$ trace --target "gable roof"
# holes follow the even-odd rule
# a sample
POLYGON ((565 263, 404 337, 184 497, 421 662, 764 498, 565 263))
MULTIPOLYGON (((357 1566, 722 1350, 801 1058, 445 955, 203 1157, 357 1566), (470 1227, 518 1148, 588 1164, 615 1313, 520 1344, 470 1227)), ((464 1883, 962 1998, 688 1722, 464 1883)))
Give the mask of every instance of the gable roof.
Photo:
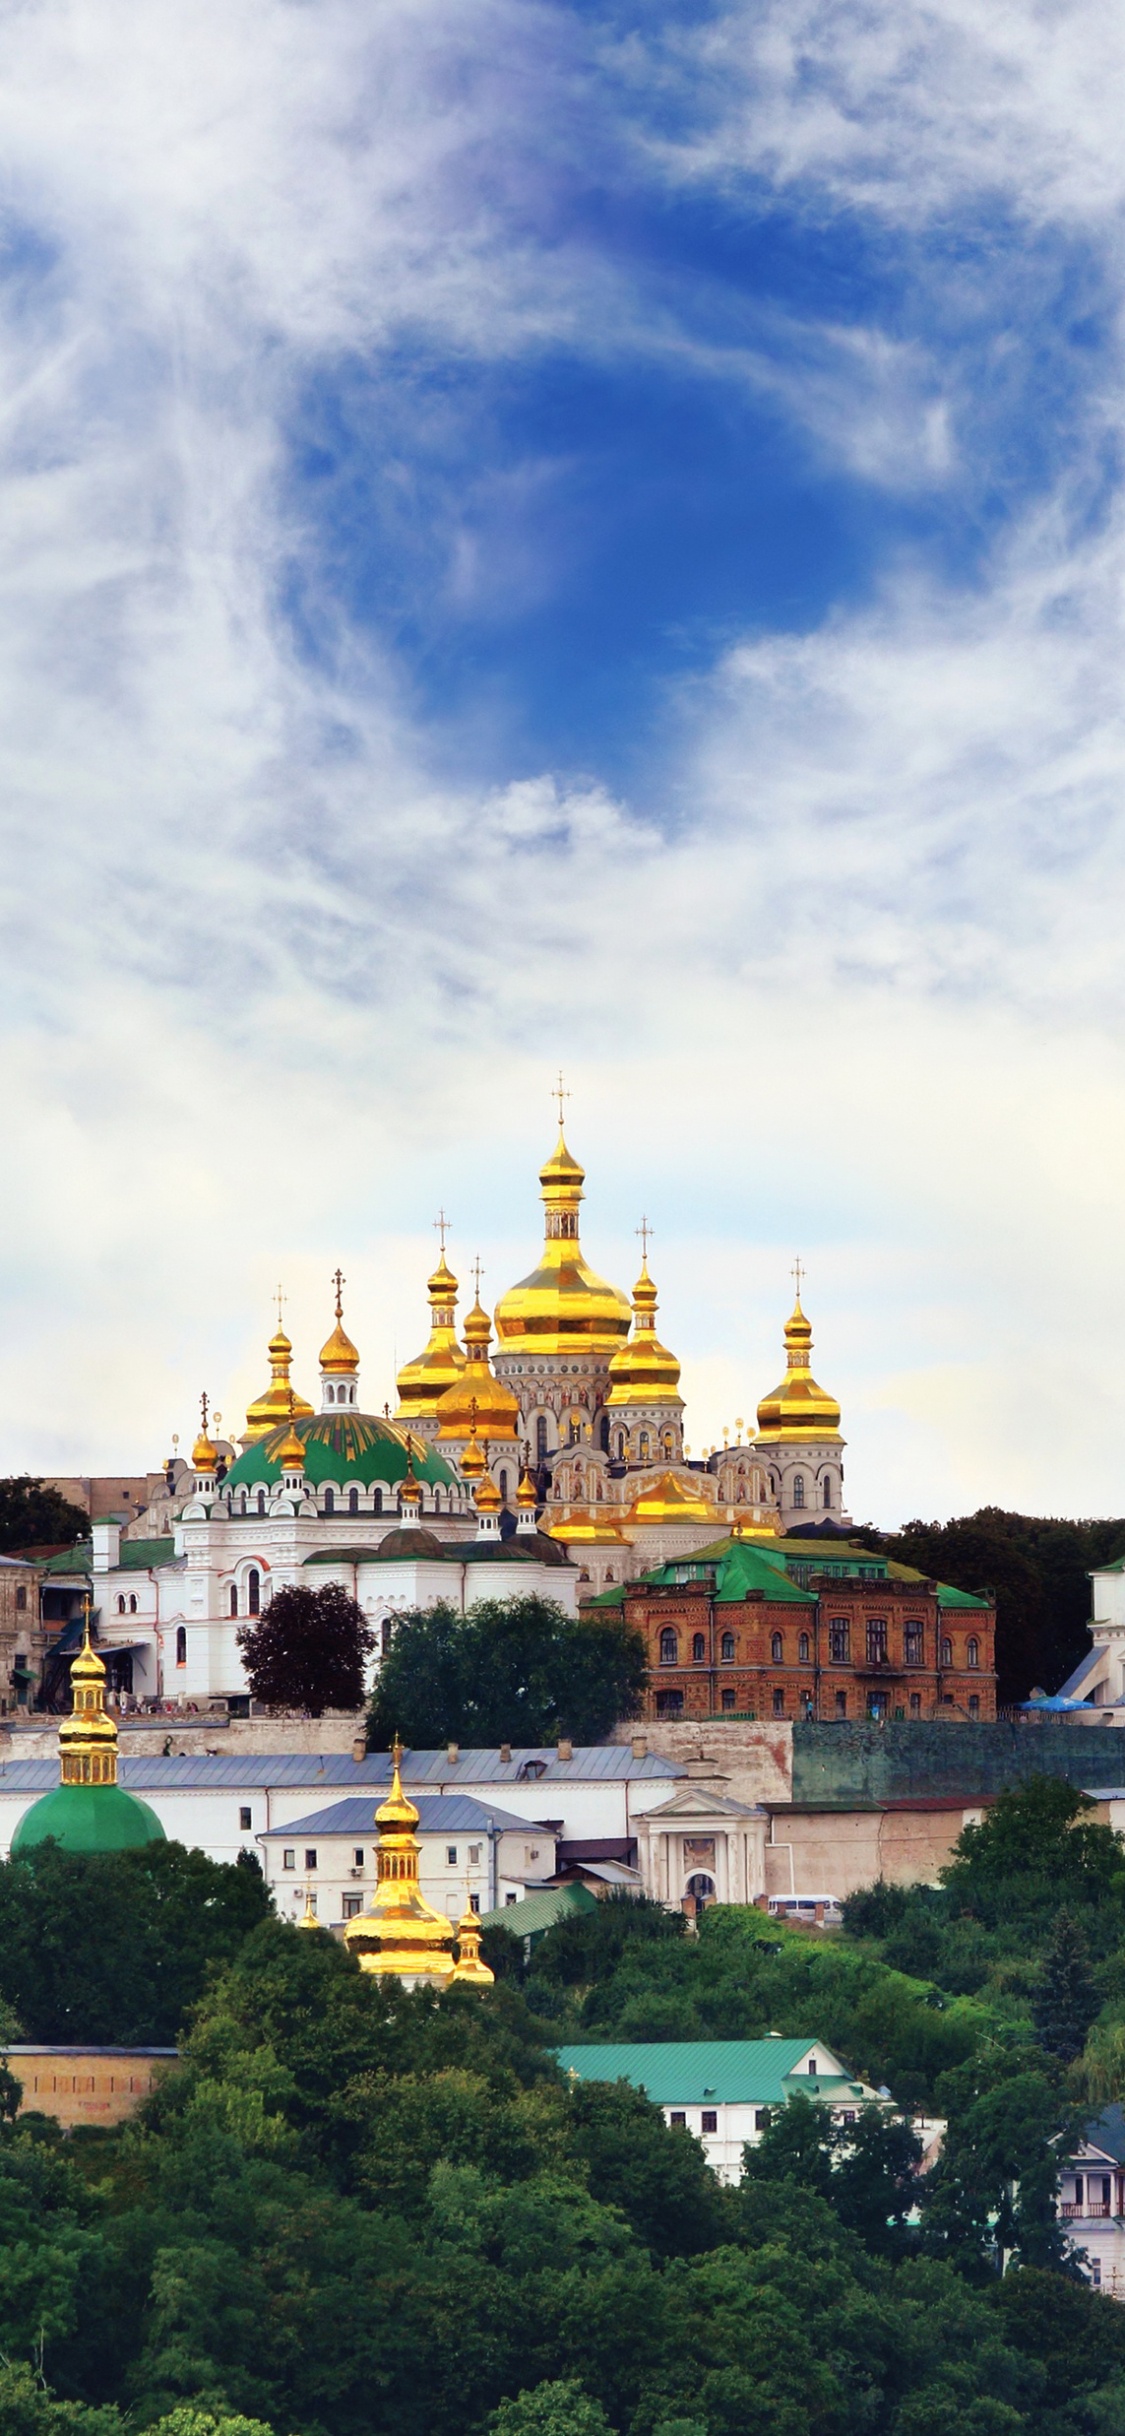
POLYGON ((864 2097, 864 2084, 854 2079, 821 2040, 768 2038, 760 2040, 667 2042, 634 2044, 566 2045, 554 2051, 564 2071, 573 2072, 579 2079, 627 2080, 660 2105, 698 2104, 713 2099, 718 2103, 783 2104, 794 2094, 864 2097), (815 2047, 832 2060, 833 2073, 811 2075, 803 2067, 815 2047))
POLYGON ((481 1926, 501 1926, 515 1936, 523 1937, 540 1935, 568 1915, 597 1908, 598 1898, 580 1883, 571 1882, 561 1886, 547 1889, 481 1915, 481 1926))
MULTIPOLYGON (((420 1795, 414 1804, 419 1813, 420 1834, 485 1833, 490 1827, 499 1832, 516 1831, 524 1835, 541 1833, 553 1841, 551 1832, 528 1820, 479 1801, 465 1794, 420 1795)), ((259 1834, 257 1841, 284 1842, 303 1834, 324 1839, 362 1837, 371 1842, 377 1838, 375 1788, 368 1797, 350 1797, 259 1834)))
POLYGON ((1112 2103, 1106 2107, 1100 2115, 1086 2122, 1083 2128, 1083 2140, 1092 2148, 1099 2150, 1118 2163, 1125 2163, 1125 2110, 1120 2103, 1112 2103))
POLYGON ((663 1819, 714 1816, 737 1818, 766 1818, 769 1814, 762 1805, 746 1805, 720 1792, 711 1791, 703 1784, 689 1781, 678 1786, 670 1797, 649 1810, 632 1809, 634 1818, 663 1819))
MULTIPOLYGON (((413 1790, 424 1785, 443 1792, 540 1783, 548 1795, 565 1783, 668 1782, 686 1773, 681 1763, 654 1753, 634 1754, 629 1744, 574 1746, 570 1761, 561 1760, 553 1747, 513 1747, 509 1759, 503 1761, 499 1749, 463 1749, 453 1762, 446 1749, 407 1751, 402 1764, 402 1781, 413 1790)), ((254 1753, 130 1756, 126 1745, 119 1760, 119 1779, 131 1792, 202 1791, 223 1787, 266 1788, 288 1786, 354 1792, 369 1786, 387 1788, 391 1781, 390 1754, 369 1753, 357 1763, 346 1753, 264 1754, 254 1753)), ((0 1792, 37 1792, 58 1784, 58 1758, 0 1761, 0 1792)), ((174 1720, 159 1720, 175 1733, 174 1720)))

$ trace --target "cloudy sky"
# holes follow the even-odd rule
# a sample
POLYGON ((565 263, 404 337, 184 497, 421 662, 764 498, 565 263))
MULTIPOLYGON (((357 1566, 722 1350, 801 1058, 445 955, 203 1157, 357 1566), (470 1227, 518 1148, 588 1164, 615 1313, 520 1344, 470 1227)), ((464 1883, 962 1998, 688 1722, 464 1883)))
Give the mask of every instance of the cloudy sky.
POLYGON ((533 1263, 553 1071, 566 1069, 569 1137, 588 1168, 587 1253, 627 1285, 642 1212, 698 1450, 775 1383, 794 1252, 806 1262, 817 1373, 844 1401, 852 1510, 887 1523, 997 1501, 1043 1512, 1125 1513, 1125 829, 1122 816, 1122 339, 1125 33, 1099 0, 114 0, 35 0, 1 18, 0 581, 4 1187, 0 1199, 0 1465, 7 1470, 140 1468, 190 1436, 200 1387, 230 1416, 262 1383, 276 1280, 308 1392, 339 1258, 372 1406, 422 1339, 433 1212, 445 1203, 460 1275, 479 1250, 492 1297, 533 1263))

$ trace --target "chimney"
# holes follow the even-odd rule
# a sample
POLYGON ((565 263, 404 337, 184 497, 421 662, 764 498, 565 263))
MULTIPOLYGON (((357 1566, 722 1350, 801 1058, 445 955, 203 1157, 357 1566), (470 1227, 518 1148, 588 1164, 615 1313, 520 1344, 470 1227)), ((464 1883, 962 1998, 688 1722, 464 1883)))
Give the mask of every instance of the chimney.
POLYGON ((567 1737, 560 1737, 557 1747, 557 1756, 560 1762, 570 1762, 573 1757, 572 1741, 567 1737))
POLYGON ((460 1753, 460 1747, 458 1741, 449 1741, 447 1747, 447 1760, 450 1765, 458 1764, 460 1753))
POLYGON ((103 1573, 117 1568, 120 1562, 121 1517, 109 1516, 93 1522, 91 1530, 93 1549, 93 1570, 97 1573, 103 1573))
POLYGON ((509 1742, 503 1742, 500 1747, 500 1751, 499 1755, 501 1764, 506 1765, 511 1764, 511 1747, 509 1742))
POLYGON ((366 1757, 366 1740, 363 1734, 357 1733, 353 1739, 351 1752, 353 1763, 360 1766, 366 1757))
POLYGON ((638 1760, 643 1759, 648 1753, 647 1735, 638 1731, 631 1736, 631 1746, 632 1756, 638 1760))

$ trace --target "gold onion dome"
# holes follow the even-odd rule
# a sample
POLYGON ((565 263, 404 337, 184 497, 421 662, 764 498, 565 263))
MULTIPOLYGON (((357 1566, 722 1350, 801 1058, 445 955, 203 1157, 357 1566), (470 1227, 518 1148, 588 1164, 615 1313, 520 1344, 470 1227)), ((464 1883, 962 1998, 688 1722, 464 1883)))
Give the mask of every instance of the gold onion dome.
POLYGON ((478 1512, 497 1513, 501 1510, 502 1502, 500 1493, 488 1472, 484 1471, 476 1488, 474 1501, 478 1512))
POLYGON ((555 1150, 540 1171, 541 1194, 546 1214, 545 1239, 539 1266, 504 1295, 495 1310, 499 1347, 506 1355, 515 1351, 548 1355, 580 1349, 614 1351, 628 1335, 631 1313, 626 1296, 591 1271, 580 1248, 578 1212, 585 1172, 571 1154, 561 1131, 555 1150))
POLYGON ((368 1910, 347 1922, 343 1937, 365 1973, 414 1980, 444 1981, 454 1974, 452 1923, 423 1899, 419 1885, 419 1844, 415 1834, 420 1812, 404 1793, 401 1781, 402 1746, 395 1740, 391 1791, 375 1813, 379 1837, 376 1856, 377 1885, 368 1910))
POLYGON ((304 1418, 312 1418, 313 1407, 293 1390, 290 1379, 292 1344, 279 1321, 279 1325, 269 1343, 268 1350, 271 1372, 270 1385, 247 1407, 245 1434, 241 1442, 244 1446, 265 1436, 291 1415, 304 1418))
POLYGON ((798 1295, 791 1315, 784 1330, 787 1371, 782 1383, 757 1405, 758 1438, 766 1444, 802 1435, 819 1440, 839 1437, 840 1405, 816 1384, 810 1369, 812 1332, 798 1295))
POLYGON ((218 1456, 216 1445, 210 1438, 205 1422, 196 1438, 192 1454, 192 1466, 196 1473, 214 1472, 217 1466, 218 1456))
POLYGON ((305 1459, 304 1443, 296 1431, 294 1415, 290 1413, 288 1429, 279 1446, 274 1451, 274 1458, 282 1472, 304 1471, 305 1459))
POLYGON ((610 1389, 606 1398, 607 1408, 673 1402, 683 1405, 677 1392, 681 1367, 675 1356, 660 1342, 655 1331, 657 1291, 647 1269, 647 1257, 634 1287, 633 1302, 633 1336, 612 1355, 609 1364, 610 1389))
POLYGON ((470 1481, 478 1479, 484 1474, 486 1468, 484 1455, 476 1436, 475 1420, 470 1427, 469 1441, 460 1460, 460 1469, 462 1478, 470 1481))
POLYGON ((441 1396, 458 1380, 465 1366, 465 1356, 456 1337, 455 1322, 458 1282, 446 1262, 444 1251, 428 1282, 431 1322, 429 1341, 423 1353, 400 1369, 396 1380, 400 1399, 397 1418, 401 1420, 422 1418, 432 1413, 441 1396))
POLYGON ((488 1437, 509 1440, 517 1437, 520 1423, 519 1406, 513 1394, 495 1377, 490 1364, 491 1324, 478 1294, 464 1324, 465 1362, 458 1379, 442 1395, 435 1406, 439 1439, 468 1438, 475 1422, 488 1437))
POLYGON ((406 1442, 407 1450, 407 1469, 399 1487, 399 1498, 402 1505, 416 1508, 420 1505, 422 1492, 413 1469, 413 1441, 408 1433, 406 1442))
POLYGON ((520 1477, 517 1492, 517 1507, 522 1511, 533 1511, 537 1508, 539 1501, 537 1489, 526 1467, 520 1477))
POLYGON ((333 1375, 352 1375, 358 1370, 359 1360, 358 1351, 344 1330, 342 1322, 342 1282, 338 1270, 336 1281, 335 1328, 321 1349, 319 1360, 321 1372, 333 1375))
POLYGON ((480 1956, 481 1934, 480 1921, 467 1899, 465 1910, 457 1926, 456 1935, 458 1958, 452 1977, 453 1981, 481 1986, 495 1984, 495 1975, 480 1956))

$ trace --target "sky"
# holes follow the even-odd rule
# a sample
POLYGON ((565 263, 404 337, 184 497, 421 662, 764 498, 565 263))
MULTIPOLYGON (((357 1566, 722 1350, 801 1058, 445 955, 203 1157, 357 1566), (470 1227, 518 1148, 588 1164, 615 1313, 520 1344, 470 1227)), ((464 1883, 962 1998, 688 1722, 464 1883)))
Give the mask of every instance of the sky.
POLYGON ((421 1344, 438 1206, 461 1279, 479 1253, 486 1300, 534 1265, 554 1073, 566 1073, 568 1138, 588 1169, 584 1246, 596 1268, 628 1287, 647 1215, 663 1334, 682 1359, 688 1440, 699 1453, 777 1383, 794 1256, 805 1264, 816 1374, 842 1400, 851 1511, 886 1525, 998 1503, 1045 1514, 1125 1513, 1125 1083, 1122 367, 1125 27, 1095 0, 73 0, 37 0, 0 17, 0 1107, 0 1468, 54 1473, 141 1469, 190 1444, 202 1388, 231 1420, 261 1386, 278 1282, 303 1392, 312 1392, 337 1260, 372 1409, 421 1344))

